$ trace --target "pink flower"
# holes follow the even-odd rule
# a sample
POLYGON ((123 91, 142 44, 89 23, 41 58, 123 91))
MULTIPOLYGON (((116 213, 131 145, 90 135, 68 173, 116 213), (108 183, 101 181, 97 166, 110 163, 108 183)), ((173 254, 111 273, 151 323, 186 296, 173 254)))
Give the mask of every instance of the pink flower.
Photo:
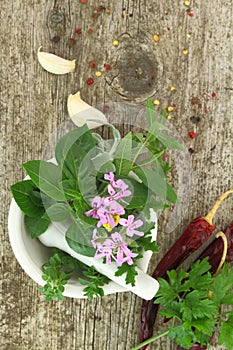
POLYGON ((111 228, 115 227, 116 225, 116 223, 113 216, 117 215, 121 215, 125 213, 125 211, 123 207, 118 203, 114 201, 105 201, 105 207, 100 208, 97 212, 100 220, 99 221, 97 225, 97 227, 99 227, 104 224, 109 224, 111 228))
POLYGON ((96 219, 99 219, 98 209, 99 211, 99 209, 104 207, 104 202, 103 198, 102 198, 99 196, 95 196, 93 200, 91 205, 93 209, 89 210, 90 211, 85 212, 85 215, 89 217, 90 216, 91 216, 96 219))
POLYGON ((124 242, 120 233, 116 232, 117 233, 113 233, 111 236, 114 242, 116 243, 117 247, 117 256, 116 261, 118 266, 120 266, 125 262, 126 262, 130 265, 132 265, 134 263, 132 259, 133 258, 137 256, 138 254, 131 252, 129 248, 128 249, 128 244, 124 242))
POLYGON ((125 197, 127 197, 131 195, 131 191, 127 189, 128 187, 128 185, 121 179, 115 180, 113 171, 108 174, 106 173, 103 178, 110 181, 110 183, 108 186, 108 192, 110 195, 112 199, 121 199, 125 197))
POLYGON ((123 226, 127 226, 126 233, 129 237, 132 237, 134 235, 142 236, 145 234, 142 232, 135 229, 143 225, 143 221, 142 220, 138 220, 134 221, 134 215, 130 215, 129 214, 128 219, 121 218, 119 221, 119 223, 123 226))
POLYGON ((111 238, 107 238, 103 243, 95 242, 98 238, 97 233, 96 235, 97 231, 96 228, 93 232, 92 246, 93 245, 97 249, 94 257, 97 258, 102 258, 106 257, 106 264, 110 264, 112 260, 111 259, 115 260, 118 266, 120 266, 125 262, 127 262, 130 266, 134 263, 132 259, 133 258, 137 256, 137 254, 130 251, 130 250, 127 243, 123 241, 122 236, 117 232, 111 234, 111 238))

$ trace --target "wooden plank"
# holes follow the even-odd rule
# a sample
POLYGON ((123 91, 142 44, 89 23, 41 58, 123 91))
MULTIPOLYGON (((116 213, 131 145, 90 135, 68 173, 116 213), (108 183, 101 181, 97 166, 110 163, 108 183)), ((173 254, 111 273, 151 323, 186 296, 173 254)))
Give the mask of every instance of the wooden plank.
MULTIPOLYGON (((232 1, 227 0, 205 1, 190 1, 193 17, 189 16, 189 9, 183 2, 135 0, 98 2, 91 0, 84 4, 78 1, 64 0, 58 1, 11 0, 1 3, 1 87, 0 91, 1 111, 1 159, 0 166, 1 188, 1 244, 2 306, 1 349, 20 350, 72 350, 76 349, 83 350, 125 350, 138 343, 140 300, 129 292, 105 297, 101 300, 88 301, 68 299, 64 302, 45 303, 43 296, 38 293, 37 286, 22 270, 15 259, 8 240, 7 222, 8 210, 11 199, 10 185, 25 177, 20 164, 31 159, 39 159, 49 153, 48 140, 62 123, 64 129, 68 120, 66 103, 68 94, 81 90, 83 98, 89 103, 107 105, 113 102, 144 104, 147 96, 160 100, 159 111, 162 107, 175 104, 170 121, 191 152, 192 168, 192 185, 188 198, 189 205, 177 227, 169 234, 164 232, 170 211, 160 217, 159 243, 162 251, 153 257, 150 270, 180 233, 190 219, 200 214, 205 214, 219 195, 232 186, 232 71, 230 66, 232 61, 232 1), (37 49, 42 45, 43 49, 69 59, 77 59, 77 68, 75 73, 64 76, 55 76, 44 71, 37 62, 37 49), (88 86, 85 81, 91 76, 95 79, 94 85, 88 86), (188 134, 191 130, 197 133, 197 138, 191 139, 188 134), (70 47, 67 42, 74 35, 75 45, 70 47), (96 61, 96 70, 89 66, 90 60, 96 61), (95 70, 103 72, 100 78, 95 77, 95 70), (111 64, 111 70, 106 71, 103 64, 111 64), (76 28, 81 28, 81 34, 73 34, 76 28), (159 35, 159 42, 152 40, 155 34, 159 35), (113 46, 113 40, 119 40, 119 46, 113 46), (177 89, 171 91, 172 85, 177 89)), ((232 221, 231 200, 226 200, 216 217, 215 222, 220 229, 232 221)), ((151 345, 150 349, 171 350, 176 348, 166 338, 151 345)), ((124 115, 122 133, 130 129, 128 117, 124 115)), ((132 127, 140 121, 131 117, 132 127)), ((224 349, 219 346, 212 346, 211 349, 224 349)), ((176 179, 174 171, 174 184, 176 179)))

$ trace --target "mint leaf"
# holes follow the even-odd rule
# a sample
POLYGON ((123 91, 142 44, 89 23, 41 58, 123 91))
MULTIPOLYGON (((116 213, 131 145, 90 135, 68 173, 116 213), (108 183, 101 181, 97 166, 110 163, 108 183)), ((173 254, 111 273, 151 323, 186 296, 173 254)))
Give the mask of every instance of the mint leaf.
POLYGON ((48 217, 44 218, 41 216, 34 217, 30 217, 26 215, 25 218, 25 224, 26 228, 30 234, 32 238, 36 238, 37 237, 46 231, 51 221, 48 217))
POLYGON ((126 274, 125 280, 126 282, 126 284, 130 284, 133 286, 135 286, 135 278, 138 274, 136 270, 137 265, 136 264, 130 265, 126 262, 125 262, 120 266, 118 266, 118 268, 116 272, 115 271, 115 276, 121 276, 124 274, 126 274))
POLYGON ((36 187, 32 181, 30 180, 25 180, 17 183, 11 186, 11 190, 14 198, 17 204, 22 211, 24 213, 28 216, 33 217, 42 215, 44 211, 42 204, 41 197, 36 204, 34 199, 33 198, 33 192, 35 191, 36 187))
POLYGON ((58 201, 62 201, 66 199, 63 190, 61 186, 62 174, 60 168, 56 165, 52 163, 44 161, 39 160, 35 160, 22 164, 27 173, 30 177, 34 184, 43 192, 48 196, 58 201))
POLYGON ((95 147, 95 141, 91 133, 86 124, 83 126, 75 129, 69 132, 62 137, 57 143, 55 151, 55 155, 56 159, 62 170, 62 171, 66 178, 71 178, 78 179, 78 171, 79 167, 85 156, 91 149, 95 147))
POLYGON ((232 350, 233 348, 233 311, 232 311, 227 321, 223 323, 221 329, 219 339, 219 345, 225 345, 227 350, 232 350))

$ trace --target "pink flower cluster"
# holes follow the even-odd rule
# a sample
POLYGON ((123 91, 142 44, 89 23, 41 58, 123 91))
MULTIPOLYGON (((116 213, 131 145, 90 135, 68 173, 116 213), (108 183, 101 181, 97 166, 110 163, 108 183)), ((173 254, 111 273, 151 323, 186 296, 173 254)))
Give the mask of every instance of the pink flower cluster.
MULTIPOLYGON (((92 209, 84 213, 87 216, 91 216, 96 219, 98 219, 97 228, 102 226, 106 227, 110 227, 110 231, 119 224, 120 226, 125 227, 124 231, 126 236, 133 237, 134 235, 143 236, 143 232, 137 230, 137 228, 143 225, 142 219, 134 221, 134 215, 129 215, 127 219, 119 217, 125 213, 125 208, 117 201, 121 201, 125 202, 123 198, 130 196, 132 191, 128 190, 128 185, 121 179, 115 180, 113 172, 104 175, 104 179, 109 181, 108 188, 108 192, 109 196, 105 197, 95 196, 92 202, 92 209)), ((126 241, 125 243, 120 232, 115 232, 111 233, 111 236, 105 239, 102 237, 98 237, 96 228, 93 233, 92 245, 96 250, 95 258, 101 258, 106 257, 106 263, 110 264, 113 258, 120 267, 125 261, 130 265, 134 264, 132 259, 138 255, 132 252, 131 252, 126 241)))
POLYGON ((124 242, 120 233, 116 232, 111 234, 111 238, 107 238, 102 244, 98 242, 99 237, 97 235, 97 230, 94 230, 92 245, 96 248, 97 248, 95 256, 95 258, 102 258, 106 257, 106 263, 109 264, 112 262, 111 258, 116 261, 117 265, 120 266, 125 262, 126 262, 130 265, 134 264, 133 263, 132 257, 133 258, 137 256, 137 254, 130 251, 126 242, 124 242))

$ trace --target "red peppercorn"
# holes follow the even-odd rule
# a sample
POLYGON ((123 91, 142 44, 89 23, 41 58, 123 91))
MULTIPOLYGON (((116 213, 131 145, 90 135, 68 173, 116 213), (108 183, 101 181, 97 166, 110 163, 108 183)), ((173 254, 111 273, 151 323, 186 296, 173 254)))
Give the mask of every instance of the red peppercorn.
POLYGON ((82 34, 82 30, 79 28, 76 29, 76 34, 81 35, 82 34))
POLYGON ((216 97, 216 93, 214 91, 212 94, 212 98, 215 98, 216 97))
POLYGON ((189 13, 189 17, 193 17, 195 15, 193 13, 189 13))
POLYGON ((194 132, 189 132, 189 137, 193 139, 196 137, 196 133, 194 132))
POLYGON ((93 60, 89 62, 89 66, 92 68, 95 68, 96 66, 96 64, 94 60, 93 60))
POLYGON ((80 0, 81 3, 87 3, 87 0, 80 0))
POLYGON ((111 69, 111 66, 108 64, 104 64, 105 71, 106 69, 107 71, 111 69))
POLYGON ((206 114, 210 112, 209 111, 208 109, 204 109, 206 110, 204 111, 206 114))
POLYGON ((86 80, 87 85, 93 85, 94 83, 94 79, 91 77, 86 80))

